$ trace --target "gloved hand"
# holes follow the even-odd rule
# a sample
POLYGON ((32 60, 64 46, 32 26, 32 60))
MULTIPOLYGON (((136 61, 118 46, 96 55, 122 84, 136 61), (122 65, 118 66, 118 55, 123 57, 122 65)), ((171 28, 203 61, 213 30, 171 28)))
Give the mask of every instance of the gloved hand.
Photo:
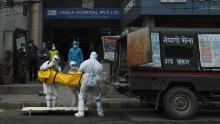
POLYGON ((48 68, 52 67, 53 66, 53 62, 51 62, 48 64, 48 68))
POLYGON ((82 74, 79 70, 77 73, 78 74, 82 74))

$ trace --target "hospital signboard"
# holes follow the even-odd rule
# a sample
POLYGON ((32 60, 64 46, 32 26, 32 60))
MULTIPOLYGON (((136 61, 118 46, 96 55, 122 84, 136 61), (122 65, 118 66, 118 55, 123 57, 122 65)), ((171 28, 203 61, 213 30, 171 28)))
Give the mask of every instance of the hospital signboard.
POLYGON ((44 8, 43 13, 44 20, 45 19, 100 19, 115 20, 119 20, 121 17, 121 9, 119 8, 98 8, 94 9, 78 8, 44 8))

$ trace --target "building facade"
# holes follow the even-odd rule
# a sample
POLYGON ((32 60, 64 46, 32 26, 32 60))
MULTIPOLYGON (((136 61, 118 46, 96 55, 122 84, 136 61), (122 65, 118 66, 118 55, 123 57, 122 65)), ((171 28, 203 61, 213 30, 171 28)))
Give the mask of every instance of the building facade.
POLYGON ((61 58, 65 61, 67 61, 68 50, 72 47, 72 42, 75 40, 79 41, 79 44, 83 51, 84 59, 88 59, 89 54, 92 50, 96 50, 101 57, 102 55, 102 42, 101 37, 111 35, 118 35, 121 30, 121 6, 120 1, 116 0, 73 0, 61 0, 63 1, 52 0, 0 0, 0 62, 2 65, 4 64, 3 59, 5 51, 9 50, 14 54, 11 60, 12 72, 13 75, 16 79, 17 67, 18 67, 17 62, 16 53, 19 48, 21 43, 25 43, 27 44, 29 40, 33 40, 35 45, 40 49, 43 41, 49 43, 47 44, 55 43, 58 50, 59 50, 61 58))
POLYGON ((216 64, 219 63, 218 45, 220 44, 219 40, 220 34, 220 0, 124 0, 122 4, 123 15, 122 18, 122 24, 125 29, 131 27, 149 27, 152 46, 152 60, 151 62, 158 65, 164 69, 171 70, 185 70, 189 69, 192 70, 205 69, 210 67, 213 68, 219 68, 219 65, 216 64), (199 66, 201 65, 207 65, 205 66, 199 66))
MULTIPOLYGON (((23 4, 15 4, 17 0, 13 1, 4 0, 0 2, 0 43, 0 60, 2 60, 4 55, 4 52, 8 50, 9 50, 12 52, 16 52, 16 50, 19 46, 20 45, 16 43, 16 40, 20 38, 25 38, 23 39, 27 40, 28 22, 27 7, 23 4)), ((2 64, 2 61, 1 62, 2 64)))
MULTIPOLYGON (((16 79, 18 65, 17 64, 18 61, 16 55, 17 57, 17 52, 20 47, 21 47, 21 43, 26 43, 28 39, 28 17, 29 19, 28 12, 28 4, 25 4, 24 1, 14 0, 1 0, 0 3, 0 63, 2 68, 3 74, 8 76, 11 78, 16 79)), ((10 83, 11 83, 11 79, 7 81, 4 81, 10 83)))
POLYGON ((56 43, 57 48, 60 52, 62 58, 66 61, 68 52, 72 45, 73 40, 79 41, 79 45, 83 51, 84 57, 85 59, 89 57, 89 53, 93 50, 97 51, 101 57, 103 52, 102 47, 101 37, 111 35, 118 35, 121 30, 121 6, 120 1, 116 0, 74 0, 76 1, 69 0, 57 1, 45 0, 43 3, 42 13, 43 27, 43 41, 52 43, 56 43))
POLYGON ((219 18, 220 12, 220 1, 218 0, 124 0, 122 3, 123 16, 122 17, 122 24, 126 27, 140 27, 144 26, 157 27, 177 27, 181 28, 185 27, 204 28, 219 28, 220 26, 219 22, 220 20, 220 16, 219 18))

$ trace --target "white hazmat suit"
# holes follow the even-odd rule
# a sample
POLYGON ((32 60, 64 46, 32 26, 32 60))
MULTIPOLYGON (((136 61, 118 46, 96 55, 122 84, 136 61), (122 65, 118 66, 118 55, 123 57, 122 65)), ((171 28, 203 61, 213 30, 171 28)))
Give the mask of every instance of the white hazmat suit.
MULTIPOLYGON (((72 101, 71 105, 74 106, 76 106, 78 103, 78 98, 79 96, 78 95, 79 93, 77 88, 71 87, 70 86, 70 90, 72 94, 71 101, 72 101)), ((69 74, 73 74, 77 72, 78 71, 77 64, 75 61, 70 61, 69 65, 70 69, 68 73, 69 74)))
POLYGON ((79 102, 78 107, 79 111, 76 113, 75 114, 76 117, 83 117, 84 115, 84 110, 85 102, 87 95, 88 90, 90 90, 96 101, 97 110, 97 114, 102 117, 104 116, 104 114, 101 101, 101 92, 99 83, 100 77, 100 73, 101 75, 102 69, 103 69, 102 64, 97 61, 97 56, 96 52, 91 52, 90 59, 89 59, 85 61, 80 65, 79 72, 83 73, 82 81, 80 89, 79 98, 79 102))
MULTIPOLYGON (((55 107, 58 93, 58 85, 56 84, 44 84, 43 86, 44 92, 46 95, 46 99, 47 107, 55 107)), ((48 61, 44 62, 40 68, 40 70, 47 70, 45 69, 51 68, 60 72, 61 71, 61 67, 59 65, 60 58, 57 55, 53 57, 52 61, 48 61)))

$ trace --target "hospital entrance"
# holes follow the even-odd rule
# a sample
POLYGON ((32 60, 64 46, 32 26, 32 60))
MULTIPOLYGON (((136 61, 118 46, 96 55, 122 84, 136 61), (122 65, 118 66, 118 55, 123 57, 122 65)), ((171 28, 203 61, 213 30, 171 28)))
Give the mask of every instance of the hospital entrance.
MULTIPOLYGON (((66 72, 65 69, 68 59, 68 54, 69 50, 72 46, 73 41, 76 40, 79 42, 79 47, 82 49, 84 60, 88 59, 91 51, 95 51, 97 52, 99 61, 102 62, 103 67, 103 71, 106 72, 108 77, 110 77, 111 73, 111 65, 109 61, 102 61, 103 59, 103 46, 101 37, 104 36, 119 35, 120 29, 120 21, 116 21, 90 20, 84 21, 82 20, 46 20, 44 21, 43 32, 43 41, 53 43, 55 43, 56 47, 59 52, 61 58, 61 62, 60 65, 63 70, 63 72, 66 72)), ((67 96, 64 94, 69 94, 70 90, 66 88, 68 87, 59 87, 58 91, 61 93, 58 96, 58 105, 64 106, 68 106, 66 103, 70 104, 71 103, 70 99, 66 99, 66 98, 62 96, 67 96)), ((49 49, 51 49, 50 46, 49 49)))
MULTIPOLYGON (((91 51, 96 51, 98 54, 98 58, 99 60, 103 60, 103 47, 101 38, 102 36, 117 35, 120 33, 120 23, 117 21, 113 21, 93 20, 89 20, 85 21, 81 20, 70 20, 49 20, 44 22, 44 31, 43 36, 44 42, 55 43, 56 47, 59 52, 62 61, 68 61, 68 54, 69 50, 72 46, 72 42, 75 40, 79 42, 79 47, 82 49, 84 60, 88 59, 91 51)), ((50 50, 50 45, 49 48, 50 50)))

